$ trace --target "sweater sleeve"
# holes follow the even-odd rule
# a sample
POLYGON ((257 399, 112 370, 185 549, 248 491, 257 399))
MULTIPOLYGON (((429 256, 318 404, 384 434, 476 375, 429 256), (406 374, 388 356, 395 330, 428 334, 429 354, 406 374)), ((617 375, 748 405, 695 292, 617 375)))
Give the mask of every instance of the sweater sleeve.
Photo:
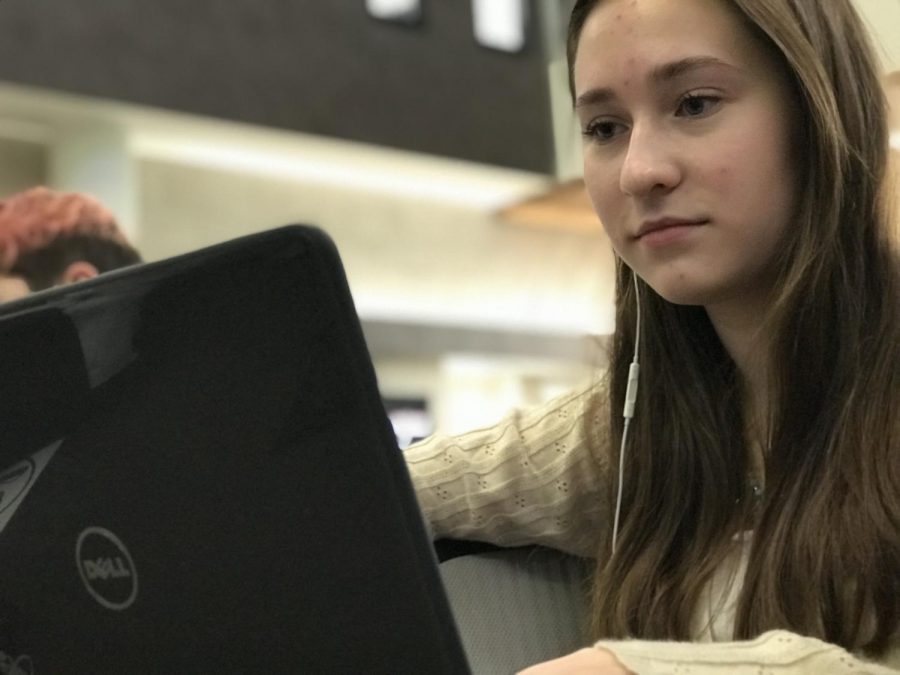
POLYGON ((434 436, 406 449, 405 457, 423 514, 435 538, 446 537, 484 541, 503 546, 539 544, 583 556, 596 556, 597 534, 612 521, 605 492, 605 474, 609 469, 609 430, 602 384, 595 385, 555 399, 543 406, 527 411, 514 411, 497 425, 458 436, 434 436))
POLYGON ((631 640, 627 641, 600 641, 594 646, 613 652, 621 663, 630 670, 641 675, 764 675, 805 675, 813 673, 825 673, 837 675, 900 675, 899 665, 889 658, 880 664, 859 659, 839 647, 814 638, 804 637, 785 631, 778 630, 768 632, 751 641, 702 643, 660 642, 631 640))

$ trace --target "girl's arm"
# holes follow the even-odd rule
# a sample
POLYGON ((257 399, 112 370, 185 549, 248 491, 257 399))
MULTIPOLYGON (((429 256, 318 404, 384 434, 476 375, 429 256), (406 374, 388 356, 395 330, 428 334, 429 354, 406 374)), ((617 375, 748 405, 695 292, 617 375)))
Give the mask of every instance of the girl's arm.
MULTIPOLYGON (((859 659, 837 646, 782 630, 768 632, 751 641, 704 643, 689 643, 646 641, 601 641, 594 646, 612 652, 626 668, 642 675, 658 675, 676 673, 696 675, 717 675, 727 673, 737 675, 802 675, 816 673, 843 675, 900 675, 900 645, 895 645, 892 651, 877 663, 859 659)), ((535 670, 533 675, 540 675, 541 670, 535 670)))
POLYGON ((558 398, 537 409, 513 412, 496 425, 454 437, 436 436, 407 448, 405 456, 421 508, 435 538, 479 540, 503 546, 539 544, 583 556, 596 556, 597 533, 612 522, 603 489, 607 482, 603 475, 609 469, 608 415, 594 401, 605 401, 605 394, 598 384, 558 398))

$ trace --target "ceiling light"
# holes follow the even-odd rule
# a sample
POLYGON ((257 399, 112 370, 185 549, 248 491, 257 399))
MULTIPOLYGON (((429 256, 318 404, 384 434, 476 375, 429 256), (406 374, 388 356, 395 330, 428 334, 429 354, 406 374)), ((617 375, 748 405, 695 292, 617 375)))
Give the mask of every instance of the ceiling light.
POLYGON ((527 16, 527 0, 472 0, 473 28, 476 40, 482 46, 506 52, 518 52, 522 50, 525 44, 527 16))
POLYGON ((421 0, 366 0, 366 8, 370 16, 378 19, 402 23, 411 24, 419 22, 422 15, 421 0))

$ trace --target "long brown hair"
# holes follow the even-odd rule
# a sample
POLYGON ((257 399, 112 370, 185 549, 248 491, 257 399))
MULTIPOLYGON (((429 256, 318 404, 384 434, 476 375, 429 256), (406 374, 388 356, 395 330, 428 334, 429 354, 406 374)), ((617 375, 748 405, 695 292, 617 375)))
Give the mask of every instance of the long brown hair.
MULTIPOLYGON (((888 144, 886 104, 869 38, 849 0, 729 0, 748 28, 780 62, 792 81, 798 109, 795 152, 799 176, 796 220, 786 234, 776 266, 779 290, 766 319, 773 376, 769 401, 765 493, 754 506, 748 479, 750 456, 744 433, 740 376, 702 307, 673 305, 639 282, 643 319, 641 342, 642 381, 626 454, 622 525, 617 551, 610 557, 610 532, 602 532, 594 594, 593 631, 597 636, 688 640, 702 593, 733 548, 732 537, 745 528, 755 531, 737 610, 734 639, 748 639, 772 628, 783 628, 876 655, 884 651, 900 625, 900 267, 889 237, 887 164, 888 144)), ((623 426, 621 413, 634 341, 635 303, 631 269, 617 261, 617 320, 612 350, 608 401, 596 401, 612 419, 612 446, 618 448, 623 426)), ((578 0, 571 16, 567 46, 570 82, 583 23, 602 0, 578 0)), ((613 500, 618 462, 614 455, 608 494, 613 500)))

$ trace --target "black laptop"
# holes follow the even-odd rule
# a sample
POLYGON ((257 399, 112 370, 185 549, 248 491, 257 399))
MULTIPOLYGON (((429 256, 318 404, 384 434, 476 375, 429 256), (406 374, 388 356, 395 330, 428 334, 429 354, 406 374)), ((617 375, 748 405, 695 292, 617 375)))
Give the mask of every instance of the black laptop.
POLYGON ((327 236, 312 227, 292 226, 245 238, 172 259, 125 270, 0 306, 0 674, 131 673, 464 673, 468 670, 404 463, 381 403, 372 367, 337 252, 327 236))

